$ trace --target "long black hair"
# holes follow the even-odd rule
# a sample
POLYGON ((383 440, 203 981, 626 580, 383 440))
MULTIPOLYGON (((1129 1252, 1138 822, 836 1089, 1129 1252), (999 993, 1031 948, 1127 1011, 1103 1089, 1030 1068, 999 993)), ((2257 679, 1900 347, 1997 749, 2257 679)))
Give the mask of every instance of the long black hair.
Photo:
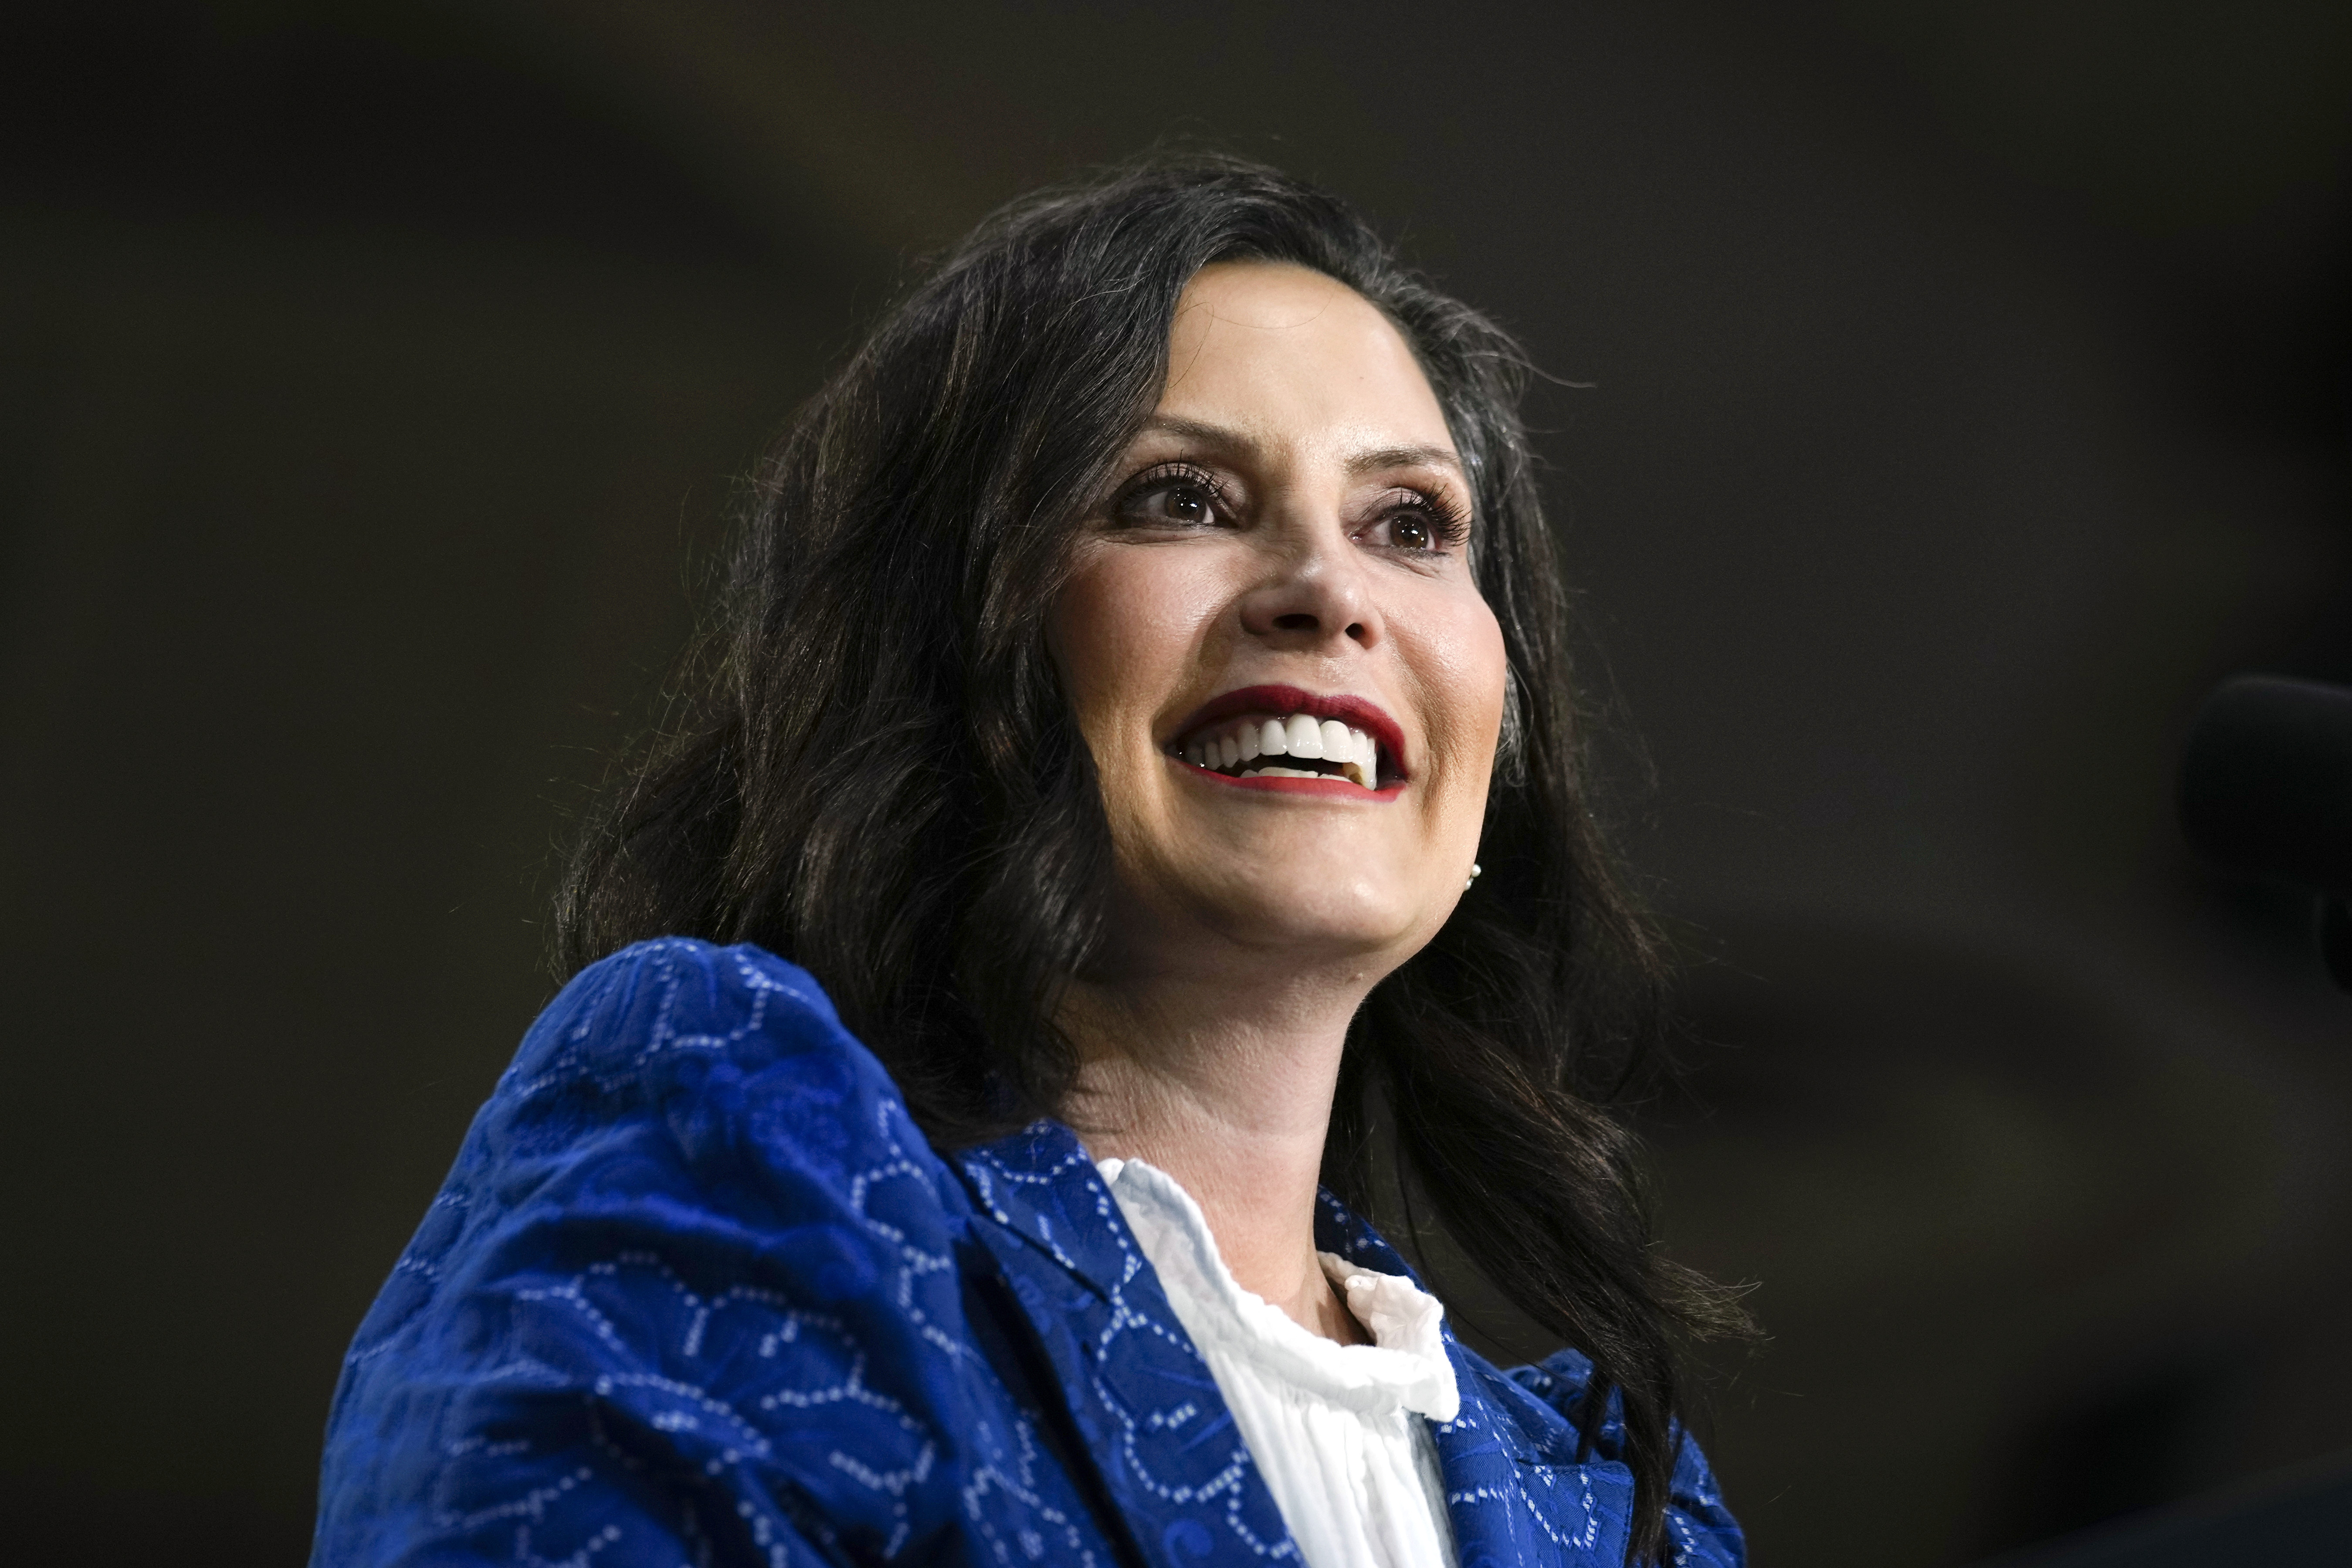
POLYGON ((1160 394, 1178 294, 1206 264, 1251 259, 1309 267, 1354 289, 1397 324, 1435 391, 1475 497, 1472 572, 1501 623, 1509 670, 1504 737, 1480 844, 1486 873, 1430 945, 1377 987, 1349 1029, 1324 1174, 1341 1200, 1370 1207, 1378 1170, 1392 1171, 1506 1298, 1592 1359, 1586 1445, 1615 1396, 1635 1484, 1634 1557, 1657 1557, 1679 1435, 1676 1343, 1736 1321, 1724 1297, 1654 1247, 1633 1138, 1607 1110, 1659 1041, 1665 967, 1658 940, 1613 871, 1584 796, 1581 722, 1570 679, 1566 600, 1518 411, 1527 361, 1497 326, 1407 272, 1367 224, 1336 197, 1265 167, 1219 156, 1158 157, 1013 203, 986 220, 898 305, 791 426, 756 475, 719 610, 679 684, 680 708, 583 837, 558 903, 558 966, 567 973, 629 942, 663 933, 756 942, 808 967, 898 1081, 918 1122, 947 1148, 994 1137, 1062 1103, 1076 1059, 1053 1021, 1067 979, 1085 966, 1100 933, 1111 851, 1097 783, 1042 637, 1078 524, 1160 394), (1375 1128, 1393 1129, 1393 1161, 1377 1158, 1375 1128))

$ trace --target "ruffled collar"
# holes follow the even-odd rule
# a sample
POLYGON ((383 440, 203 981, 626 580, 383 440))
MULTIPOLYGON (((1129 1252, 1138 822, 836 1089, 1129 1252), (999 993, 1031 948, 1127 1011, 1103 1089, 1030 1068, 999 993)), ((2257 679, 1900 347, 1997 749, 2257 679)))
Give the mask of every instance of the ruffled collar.
POLYGON ((1443 1305, 1407 1277, 1374 1272, 1327 1252, 1318 1255, 1325 1272, 1340 1289, 1348 1308, 1375 1340, 1372 1345, 1342 1345, 1308 1331, 1272 1304, 1241 1288, 1225 1267, 1198 1205, 1171 1176, 1142 1161, 1097 1161, 1097 1167, 1192 1337, 1252 1364, 1269 1377, 1352 1409, 1375 1413, 1402 1408, 1444 1423, 1455 1418, 1460 1404, 1454 1366, 1442 1334, 1443 1305))

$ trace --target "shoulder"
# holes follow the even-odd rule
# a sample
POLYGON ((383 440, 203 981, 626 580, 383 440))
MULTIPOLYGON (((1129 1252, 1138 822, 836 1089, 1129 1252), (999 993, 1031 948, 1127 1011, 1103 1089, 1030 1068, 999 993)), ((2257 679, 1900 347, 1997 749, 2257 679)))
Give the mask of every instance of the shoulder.
POLYGON ((635 944, 579 973, 541 1014, 479 1117, 458 1163, 458 1173, 487 1162, 508 1164, 510 1177, 541 1153, 610 1152, 635 1132, 703 1177, 755 1168, 788 1167, 798 1178, 846 1182, 877 1161, 912 1160, 940 1176, 945 1173, 909 1120, 898 1089, 875 1056, 843 1027, 821 985, 805 971, 757 947, 669 939, 635 944))
POLYGON ((448 1281, 444 1255, 481 1271, 547 1265, 586 1237, 657 1239, 685 1256, 705 1241, 725 1253, 758 1243, 769 1268, 795 1270, 813 1258, 946 1247, 955 1218, 970 1210, 962 1186, 929 1148, 881 1063, 843 1028, 822 988, 806 972, 761 949, 674 939, 635 944, 581 972, 543 1011, 473 1124, 435 1210, 462 1216, 422 1230, 401 1269, 422 1279, 448 1281), (862 1220, 886 1196, 892 1221, 879 1228, 862 1220))
POLYGON ((969 1199, 913 1125, 881 1064, 845 1031, 814 978, 762 950, 667 940, 631 947, 581 973, 543 1012, 475 1123, 444 1189, 354 1342, 331 1421, 319 1541, 347 1561, 394 1560, 404 1552, 512 1551, 519 1508, 530 1514, 534 1552, 554 1557, 608 1531, 648 1531, 650 1514, 679 1508, 676 1476, 726 1501, 771 1510, 805 1479, 839 1493, 823 1528, 886 1542, 907 1522, 907 1499, 856 1479, 917 1473, 946 1455, 961 1417, 955 1366, 967 1342, 952 1257, 969 1199))
POLYGON ((673 938, 635 943, 579 972, 542 1010, 499 1082, 488 1110, 551 1110, 566 1102, 618 1107, 650 1090, 656 1092, 697 1064, 743 1067, 792 1063, 803 1076, 838 1080, 845 1090, 860 1077, 887 1090, 888 1079, 867 1051, 844 1030, 824 990, 805 971, 754 945, 717 946, 691 939, 673 938))

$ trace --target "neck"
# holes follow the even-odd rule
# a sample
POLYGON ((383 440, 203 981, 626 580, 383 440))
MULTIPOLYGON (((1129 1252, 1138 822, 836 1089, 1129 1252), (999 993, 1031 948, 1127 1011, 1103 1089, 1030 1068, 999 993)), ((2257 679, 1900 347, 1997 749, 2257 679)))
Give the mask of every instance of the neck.
POLYGON ((1078 1048, 1081 1065, 1074 1091, 1061 1112, 1097 1158, 1139 1158, 1172 1176, 1200 1205, 1226 1265, 1242 1288, 1274 1304, 1310 1331, 1349 1343, 1366 1338, 1321 1271, 1313 1242, 1314 1210, 1330 1108, 1349 1022, 1378 973, 1367 967, 1342 964, 1338 972, 1270 977, 1260 984, 1236 984, 1234 973, 1157 975, 1075 984, 1058 1019, 1078 1048))

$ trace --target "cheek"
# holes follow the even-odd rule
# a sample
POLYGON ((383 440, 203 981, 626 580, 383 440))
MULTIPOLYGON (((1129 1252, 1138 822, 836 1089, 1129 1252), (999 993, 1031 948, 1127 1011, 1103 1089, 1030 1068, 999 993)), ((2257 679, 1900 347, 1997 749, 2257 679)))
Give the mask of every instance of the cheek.
POLYGON ((1463 605, 1444 619, 1423 662, 1432 711, 1444 716, 1441 741, 1460 783, 1475 779, 1482 786, 1492 763, 1503 710, 1507 660, 1499 623, 1482 598, 1463 605))
POLYGON ((1097 543, 1083 547, 1049 619, 1048 642, 1083 731, 1100 752, 1120 730, 1134 729, 1130 739, 1150 740, 1149 718, 1182 686, 1200 642, 1202 622, 1214 615, 1213 596, 1200 567, 1149 547, 1097 543))

